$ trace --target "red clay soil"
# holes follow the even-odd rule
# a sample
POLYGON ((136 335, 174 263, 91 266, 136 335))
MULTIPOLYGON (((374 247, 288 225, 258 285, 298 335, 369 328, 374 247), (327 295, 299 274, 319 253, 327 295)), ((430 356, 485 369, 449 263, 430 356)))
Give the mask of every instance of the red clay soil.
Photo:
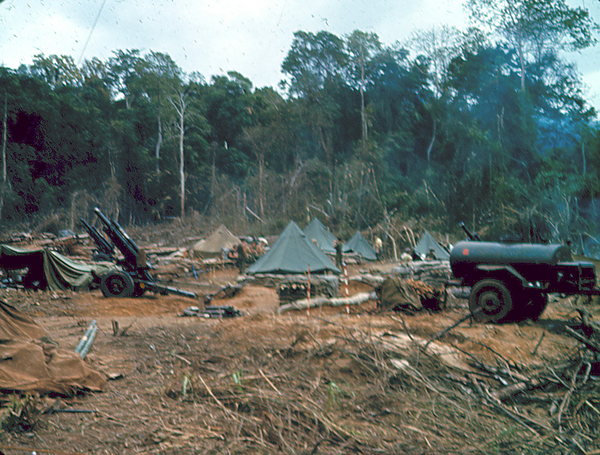
MULTIPOLYGON (((525 377, 546 366, 570 358, 579 343, 553 329, 574 316, 575 300, 553 300, 539 322, 500 325, 463 323, 441 338, 436 346, 451 347, 458 364, 450 365, 437 356, 399 345, 401 337, 428 340, 467 314, 465 300, 450 300, 444 312, 411 315, 378 311, 375 301, 348 309, 323 307, 277 315, 278 299, 276 290, 249 284, 231 299, 217 300, 213 304, 234 306, 243 316, 223 320, 181 316, 184 309, 201 302, 179 296, 148 295, 130 299, 104 298, 100 292, 31 293, 23 291, 3 291, 4 299, 33 316, 62 348, 74 348, 93 319, 101 329, 87 360, 110 379, 104 392, 59 398, 64 409, 94 412, 60 412, 36 416, 36 426, 25 432, 3 431, 0 435, 0 450, 6 454, 151 454, 289 453, 293 454, 380 453, 540 453, 561 453, 560 430, 549 420, 546 401, 526 408, 528 418, 541 420, 547 428, 518 420, 471 392, 475 384, 501 386, 491 377, 481 378, 473 368, 473 362, 508 369, 525 377)), ((194 278, 179 278, 181 287, 206 295, 229 283, 236 283, 237 273, 230 269, 194 278)), ((55 398, 42 397, 35 405, 44 410, 55 398)), ((366 289, 364 284, 351 284, 350 295, 366 289)), ((578 443, 597 450, 596 444, 583 439, 578 443)), ((11 397, 0 397, 7 407, 11 397)))

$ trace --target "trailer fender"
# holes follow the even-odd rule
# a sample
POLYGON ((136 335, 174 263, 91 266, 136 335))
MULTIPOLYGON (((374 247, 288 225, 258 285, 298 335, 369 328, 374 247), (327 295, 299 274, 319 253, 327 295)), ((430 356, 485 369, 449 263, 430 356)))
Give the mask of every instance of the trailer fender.
POLYGON ((483 272, 486 278, 494 278, 504 282, 508 285, 515 287, 517 282, 522 288, 528 288, 529 283, 515 268, 509 265, 493 265, 481 264, 476 267, 476 270, 483 272))

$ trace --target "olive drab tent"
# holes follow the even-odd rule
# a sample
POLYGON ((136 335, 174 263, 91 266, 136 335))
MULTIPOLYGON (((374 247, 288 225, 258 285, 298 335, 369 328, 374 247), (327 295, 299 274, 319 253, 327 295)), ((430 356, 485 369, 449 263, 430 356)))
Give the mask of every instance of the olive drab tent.
POLYGON ((321 273, 329 271, 339 274, 340 271, 320 248, 315 245, 297 225, 295 222, 291 221, 280 235, 272 247, 268 250, 266 254, 259 259, 247 269, 246 274, 270 273, 277 274, 290 274, 307 273, 309 269, 313 273, 321 273))
POLYGON ((344 244, 343 249, 343 253, 353 253, 362 258, 368 260, 373 261, 377 260, 376 252, 359 231, 357 231, 353 237, 346 243, 344 244))
POLYGON ((205 239, 200 240, 190 248, 190 256, 204 259, 222 256, 223 250, 232 250, 240 243, 240 239, 232 234, 224 225, 220 225, 212 234, 205 239))
POLYGON ((40 248, 31 250, 7 245, 0 245, 0 268, 7 271, 27 269, 20 284, 27 288, 46 290, 84 289, 94 280, 94 276, 101 276, 115 266, 98 263, 80 263, 64 256, 55 251, 40 248))
POLYGON ((449 260, 450 256, 449 252, 440 245, 427 230, 424 233, 415 247, 414 250, 422 259, 424 259, 429 256, 436 256, 430 259, 445 260, 449 260))
POLYGON ((337 239, 323 224, 318 218, 313 218, 304 230, 304 232, 310 241, 316 241, 317 245, 326 253, 335 254, 335 249, 334 244, 337 239))

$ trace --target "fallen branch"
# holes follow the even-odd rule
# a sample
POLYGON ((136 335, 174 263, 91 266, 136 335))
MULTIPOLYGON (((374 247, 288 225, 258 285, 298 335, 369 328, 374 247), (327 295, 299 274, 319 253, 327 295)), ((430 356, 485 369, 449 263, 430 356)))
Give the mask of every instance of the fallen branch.
POLYGON ((582 335, 577 332, 571 328, 567 326, 565 326, 565 330, 567 334, 584 344, 585 346, 591 350, 596 352, 600 352, 600 346, 597 345, 590 340, 587 339, 582 335))
POLYGON ((202 377, 202 376, 198 375, 199 378, 202 383, 209 394, 215 401, 218 404, 220 408, 226 412, 226 414, 231 415, 235 420, 239 420, 235 414, 234 412, 233 412, 224 405, 214 394, 211 389, 206 383, 202 377))
POLYGON ((552 429, 540 422, 513 410, 510 410, 502 404, 500 400, 494 397, 486 390, 484 390, 475 377, 471 376, 471 379, 476 389, 484 400, 486 402, 490 405, 503 413, 537 436, 541 435, 531 426, 532 424, 549 432, 554 433, 552 429))
POLYGON ((543 339, 545 335, 545 330, 540 337, 540 338, 535 347, 533 351, 532 350, 532 355, 535 356, 539 347, 540 346, 543 339))
POLYGON ((306 299, 295 301, 295 302, 280 306, 278 309, 278 314, 282 314, 294 310, 304 310, 310 308, 320 307, 326 305, 334 307, 349 305, 359 305, 371 299, 372 299, 372 293, 360 293, 351 297, 345 298, 336 298, 318 297, 310 300, 306 299))
MULTIPOLYGON (((468 319, 469 319, 475 315, 470 313, 465 316, 449 327, 437 333, 432 337, 428 340, 423 349, 426 350, 431 342, 432 342, 442 337, 442 336, 468 319)), ((474 313, 478 313, 482 309, 479 309, 474 313)))

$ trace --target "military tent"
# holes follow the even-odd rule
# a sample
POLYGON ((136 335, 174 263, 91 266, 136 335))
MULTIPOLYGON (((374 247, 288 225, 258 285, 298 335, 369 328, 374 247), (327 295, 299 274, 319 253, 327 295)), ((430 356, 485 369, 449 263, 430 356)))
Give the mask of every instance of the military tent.
POLYGON ((232 234, 224 225, 220 225, 212 234, 205 239, 201 240, 191 247, 190 252, 191 256, 199 258, 209 258, 221 256, 223 250, 231 250, 240 243, 240 239, 232 234))
POLYGON ((94 280, 94 274, 100 276, 115 266, 97 263, 87 264, 74 261, 54 251, 39 248, 31 250, 7 245, 0 245, 0 268, 7 271, 27 269, 22 278, 22 284, 27 288, 58 290, 71 289, 75 290, 85 288, 94 280))
POLYGON ((317 245, 326 253, 335 254, 335 249, 334 244, 337 239, 323 224, 318 218, 313 218, 304 230, 304 232, 310 241, 316 241, 317 245))
POLYGON ((432 250, 436 260, 449 260, 450 255, 448 251, 443 248, 431 235, 427 230, 424 233, 415 247, 414 250, 421 258, 425 258, 432 250))
POLYGON ((250 266, 246 272, 248 274, 267 273, 282 274, 307 273, 310 267, 311 273, 317 273, 329 271, 340 274, 340 270, 336 267, 322 250, 314 244, 298 226, 295 222, 291 221, 281 234, 277 240, 267 253, 250 266))
POLYGON ((343 253, 354 253, 360 257, 364 259, 373 261, 378 259, 375 251, 360 232, 358 230, 353 237, 346 243, 344 244, 343 249, 343 253))

